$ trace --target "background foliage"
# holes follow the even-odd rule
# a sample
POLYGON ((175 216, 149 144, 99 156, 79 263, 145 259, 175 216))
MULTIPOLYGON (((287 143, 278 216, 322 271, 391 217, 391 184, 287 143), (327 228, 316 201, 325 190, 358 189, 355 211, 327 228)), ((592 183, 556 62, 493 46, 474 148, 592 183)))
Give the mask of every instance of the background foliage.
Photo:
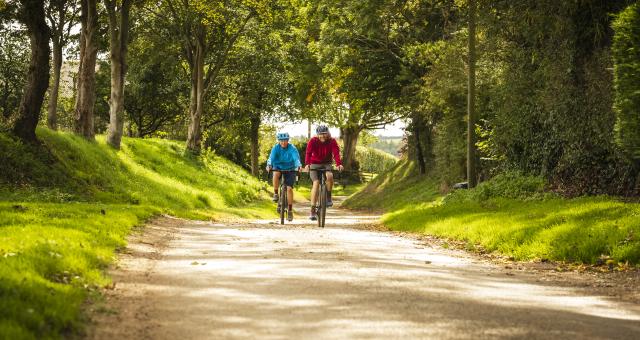
POLYGON ((630 6, 620 13, 613 25, 615 32, 612 50, 615 63, 615 87, 616 91, 615 102, 615 109, 617 114, 616 141, 628 156, 635 161, 637 167, 640 159, 640 113, 640 76, 640 23, 640 2, 630 6))

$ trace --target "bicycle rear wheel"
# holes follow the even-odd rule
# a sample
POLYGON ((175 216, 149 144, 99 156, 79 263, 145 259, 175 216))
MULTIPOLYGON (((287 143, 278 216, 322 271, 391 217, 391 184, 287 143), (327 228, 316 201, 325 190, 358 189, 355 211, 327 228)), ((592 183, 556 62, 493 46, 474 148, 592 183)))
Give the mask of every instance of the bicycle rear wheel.
POLYGON ((320 228, 324 228, 325 224, 325 220, 327 207, 327 194, 326 187, 323 183, 319 189, 320 189, 319 200, 319 208, 317 213, 318 215, 318 225, 320 228))
POLYGON ((280 208, 280 224, 284 224, 287 206, 287 190, 286 186, 281 185, 280 188, 280 196, 279 200, 280 208))

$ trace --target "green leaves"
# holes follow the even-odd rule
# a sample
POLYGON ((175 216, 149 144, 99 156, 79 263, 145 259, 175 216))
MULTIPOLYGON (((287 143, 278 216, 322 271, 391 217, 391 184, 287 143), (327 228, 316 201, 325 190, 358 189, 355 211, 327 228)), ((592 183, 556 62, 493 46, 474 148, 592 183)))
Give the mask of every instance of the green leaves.
POLYGON ((0 128, 3 125, 8 125, 9 121, 17 110, 22 95, 25 76, 30 58, 29 51, 25 46, 30 46, 27 37, 23 35, 20 29, 13 27, 0 24, 0 128))
POLYGON ((615 89, 615 98, 614 107, 617 115, 616 130, 616 141, 628 157, 640 163, 640 34, 640 3, 635 3, 619 14, 613 25, 615 32, 612 50, 614 59, 615 89))

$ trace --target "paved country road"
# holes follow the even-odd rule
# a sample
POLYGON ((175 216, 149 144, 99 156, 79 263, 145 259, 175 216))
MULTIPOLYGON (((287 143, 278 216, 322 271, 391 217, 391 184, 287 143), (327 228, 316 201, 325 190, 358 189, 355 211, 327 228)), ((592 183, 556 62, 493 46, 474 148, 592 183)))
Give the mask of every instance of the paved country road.
POLYGON ((326 229, 319 229, 305 221, 283 227, 271 221, 224 223, 194 222, 166 217, 158 219, 146 227, 143 234, 134 236, 112 273, 116 285, 107 292, 106 300, 90 313, 93 323, 86 336, 91 339, 479 339, 517 338, 536 339, 640 339, 640 306, 595 295, 579 288, 544 284, 529 276, 507 276, 503 268, 457 252, 426 246, 420 241, 373 229, 378 217, 334 209, 328 217, 326 229))

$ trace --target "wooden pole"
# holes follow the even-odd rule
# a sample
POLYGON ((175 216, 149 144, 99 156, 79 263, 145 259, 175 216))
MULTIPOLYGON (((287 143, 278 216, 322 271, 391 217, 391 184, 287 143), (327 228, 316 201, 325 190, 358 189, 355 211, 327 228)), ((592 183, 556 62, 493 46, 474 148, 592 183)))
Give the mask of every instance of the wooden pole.
POLYGON ((477 121, 475 106, 476 84, 476 10, 476 0, 469 0, 469 28, 468 47, 469 51, 468 60, 468 105, 467 109, 468 113, 467 153, 467 179, 469 188, 474 188, 477 184, 476 153, 476 143, 475 126, 477 121))

